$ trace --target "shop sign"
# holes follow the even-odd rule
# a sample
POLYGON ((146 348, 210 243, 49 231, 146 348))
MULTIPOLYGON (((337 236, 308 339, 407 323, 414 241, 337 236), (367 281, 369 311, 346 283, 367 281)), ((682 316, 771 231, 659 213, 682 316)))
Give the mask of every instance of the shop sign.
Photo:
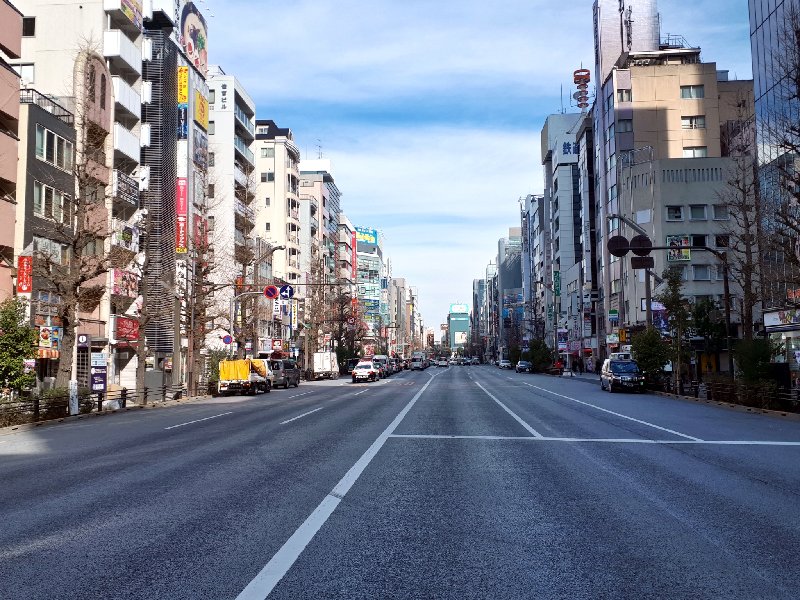
POLYGON ((188 66, 178 66, 178 96, 177 100, 179 105, 184 104, 188 104, 189 100, 189 70, 188 66))
POLYGON ((17 294, 32 293, 32 280, 33 256, 18 256, 17 281, 17 294))
POLYGON ((139 323, 137 319, 128 317, 116 316, 116 339, 120 341, 134 342, 139 340, 139 323))
POLYGON ((43 326, 39 328, 39 335, 38 348, 48 348, 56 350, 60 349, 61 327, 43 326))
POLYGON ((691 260, 690 239, 688 235, 680 234, 682 235, 674 235, 666 236, 666 244, 669 248, 667 252, 667 262, 686 262, 691 260))
POLYGON ((615 345, 619 344, 619 335, 617 334, 607 334, 606 337, 606 343, 610 345, 615 345))
POLYGON ((194 118, 195 122, 201 126, 204 130, 208 131, 209 121, 209 105, 208 101, 199 90, 195 90, 195 97, 194 118))
POLYGON ((90 384, 92 392, 105 392, 107 385, 107 366, 92 366, 90 369, 90 384))
POLYGON ((176 253, 185 254, 188 250, 188 190, 188 182, 187 178, 177 178, 176 183, 176 253))
POLYGON ((800 309, 787 309, 785 310, 769 312, 764 314, 764 324, 766 328, 782 327, 783 328, 796 325, 800 330, 800 309))

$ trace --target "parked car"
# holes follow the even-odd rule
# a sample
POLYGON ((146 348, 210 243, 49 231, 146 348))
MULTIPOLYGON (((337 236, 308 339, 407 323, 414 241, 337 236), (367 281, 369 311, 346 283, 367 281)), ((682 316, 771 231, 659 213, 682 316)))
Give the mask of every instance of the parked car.
POLYGON ((371 361, 360 361, 353 370, 351 374, 352 382, 356 383, 360 381, 376 381, 379 377, 379 368, 371 361))
POLYGON ((627 389, 633 391, 645 391, 645 378, 638 366, 635 360, 629 360, 613 359, 609 358, 604 361, 601 371, 601 377, 600 379, 601 389, 607 390, 612 393, 619 389, 627 389))
POLYGON ((288 359, 273 359, 268 362, 274 375, 274 387, 283 387, 287 389, 292 385, 295 387, 299 387, 301 376, 301 372, 294 360, 288 359))
POLYGON ((380 377, 383 378, 387 377, 391 374, 389 370, 388 362, 389 360, 388 356, 384 355, 374 355, 372 358, 372 362, 379 368, 380 372, 380 377))
POLYGON ((498 364, 499 369, 512 369, 512 363, 507 359, 501 359, 498 364))
POLYGON ((532 372, 532 364, 528 361, 521 360, 516 364, 515 371, 518 373, 528 373, 532 372))

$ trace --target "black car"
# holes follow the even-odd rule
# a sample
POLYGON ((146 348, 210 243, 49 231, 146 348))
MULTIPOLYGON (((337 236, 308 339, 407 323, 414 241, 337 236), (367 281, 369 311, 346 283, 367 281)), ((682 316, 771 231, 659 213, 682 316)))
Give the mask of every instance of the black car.
POLYGON ((642 392, 645 391, 645 379, 636 362, 632 360, 610 359, 606 359, 601 370, 601 377, 600 381, 601 389, 606 389, 610 392, 623 389, 642 392))
POLYGON ((520 360, 516 365, 515 370, 518 374, 524 372, 528 373, 532 372, 532 364, 528 361, 520 360))

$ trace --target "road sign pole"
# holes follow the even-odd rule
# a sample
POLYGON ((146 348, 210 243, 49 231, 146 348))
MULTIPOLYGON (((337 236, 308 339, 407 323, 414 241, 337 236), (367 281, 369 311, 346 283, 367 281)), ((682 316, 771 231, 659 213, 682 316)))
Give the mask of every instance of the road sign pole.
POLYGON ((645 269, 645 282, 646 304, 646 323, 648 328, 652 327, 653 323, 652 314, 652 294, 651 277, 651 273, 650 269, 645 269))

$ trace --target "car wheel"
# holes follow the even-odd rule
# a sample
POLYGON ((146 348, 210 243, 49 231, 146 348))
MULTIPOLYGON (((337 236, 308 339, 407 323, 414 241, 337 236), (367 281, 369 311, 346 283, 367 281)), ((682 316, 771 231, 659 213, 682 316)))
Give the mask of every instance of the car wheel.
POLYGON ((284 383, 283 386, 284 389, 289 389, 290 385, 289 380, 290 379, 286 378, 284 383))
POLYGON ((614 391, 615 391, 613 386, 613 382, 609 382, 608 387, 608 388, 609 393, 614 393, 614 391))
POLYGON ((295 381, 295 387, 298 388, 300 383, 300 378, 298 377, 295 381))
POLYGON ((271 391, 271 382, 267 381, 265 384, 265 393, 270 393, 271 391))

